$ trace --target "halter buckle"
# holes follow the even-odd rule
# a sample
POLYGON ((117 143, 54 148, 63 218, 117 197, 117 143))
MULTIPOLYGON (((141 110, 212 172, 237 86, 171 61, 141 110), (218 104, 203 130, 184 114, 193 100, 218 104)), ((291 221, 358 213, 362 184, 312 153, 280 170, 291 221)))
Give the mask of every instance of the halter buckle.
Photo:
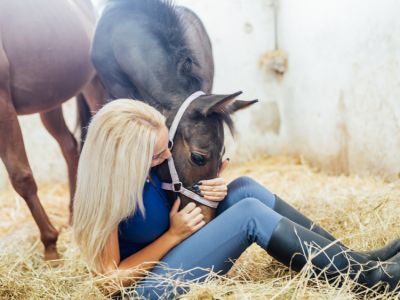
POLYGON ((175 182, 177 183, 173 183, 172 186, 172 190, 175 192, 180 192, 182 188, 182 182, 175 182))

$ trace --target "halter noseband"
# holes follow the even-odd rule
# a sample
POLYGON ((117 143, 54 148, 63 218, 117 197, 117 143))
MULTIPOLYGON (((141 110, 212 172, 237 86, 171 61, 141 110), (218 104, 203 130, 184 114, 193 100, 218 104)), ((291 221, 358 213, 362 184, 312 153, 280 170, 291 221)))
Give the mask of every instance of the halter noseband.
MULTIPOLYGON (((195 193, 185 188, 180 180, 177 172, 175 166, 174 161, 172 155, 168 160, 168 165, 170 173, 172 179, 172 183, 162 183, 162 189, 168 190, 185 195, 186 197, 190 198, 195 201, 212 208, 216 208, 218 206, 218 202, 212 201, 207 200, 195 193)), ((206 94, 201 91, 197 91, 191 95, 184 101, 176 114, 171 126, 169 130, 169 149, 172 150, 174 143, 174 139, 178 126, 183 115, 186 110, 191 103, 199 97, 206 94)))

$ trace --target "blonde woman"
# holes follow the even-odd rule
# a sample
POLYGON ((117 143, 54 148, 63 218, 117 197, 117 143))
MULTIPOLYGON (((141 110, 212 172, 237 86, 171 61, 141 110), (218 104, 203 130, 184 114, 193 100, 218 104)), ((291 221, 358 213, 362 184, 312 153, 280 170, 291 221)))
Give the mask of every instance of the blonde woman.
MULTIPOLYGON (((132 293, 149 299, 170 298, 186 291, 183 285, 177 287, 161 277, 166 276, 173 279, 201 281, 210 270, 224 274, 245 249, 255 242, 278 260, 296 270, 301 270, 312 249, 325 249, 311 260, 315 273, 323 270, 328 278, 341 278, 341 275, 349 276, 362 285, 371 287, 380 282, 387 284, 391 290, 398 284, 400 276, 399 255, 400 242, 396 241, 387 247, 367 253, 356 252, 346 248, 327 232, 314 224, 306 217, 275 195, 248 177, 240 177, 227 186, 222 179, 204 180, 198 187, 205 197, 220 202, 215 219, 206 225, 200 209, 192 202, 179 211, 179 197, 171 207, 160 185, 160 181, 151 168, 160 164, 171 155, 168 147, 168 133, 164 117, 155 109, 139 101, 118 99, 104 106, 94 117, 89 127, 87 138, 80 157, 74 207, 73 227, 75 239, 90 268, 96 273, 111 274, 124 271, 134 278, 142 278, 132 289, 132 293), (170 269, 181 270, 171 273, 170 269), (377 260, 390 262, 385 264, 377 260)), ((133 284, 127 280, 124 284, 133 284)), ((226 167, 226 160, 221 166, 226 167)))

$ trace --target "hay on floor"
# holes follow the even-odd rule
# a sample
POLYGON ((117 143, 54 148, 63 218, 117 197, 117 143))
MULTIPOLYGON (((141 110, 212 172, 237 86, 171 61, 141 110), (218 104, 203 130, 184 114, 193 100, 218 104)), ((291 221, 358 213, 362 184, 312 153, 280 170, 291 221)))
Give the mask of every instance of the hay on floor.
MULTIPOLYGON (((399 215, 400 181, 388 182, 378 177, 332 176, 314 170, 297 158, 283 157, 263 158, 238 166, 232 165, 224 175, 228 180, 243 175, 251 176, 290 203, 333 234, 351 248, 363 250, 379 247, 391 240, 400 237, 399 215)), ((54 268, 43 261, 43 247, 40 242, 37 229, 24 201, 10 189, 0 192, 0 299, 52 299, 56 298, 89 299, 103 299, 103 295, 97 287, 99 279, 93 278, 79 257, 79 252, 71 242, 71 229, 65 228, 68 218, 68 190, 66 185, 53 183, 39 185, 39 194, 43 204, 52 221, 61 231, 58 247, 62 255, 60 266, 54 268)), ((351 282, 336 288, 310 278, 310 273, 306 271, 299 273, 291 272, 284 266, 273 260, 258 245, 253 245, 241 256, 227 276, 210 275, 204 284, 191 286, 191 292, 184 297, 190 299, 354 299, 360 298, 385 299, 399 299, 397 294, 382 294, 356 295, 350 292, 351 282)))

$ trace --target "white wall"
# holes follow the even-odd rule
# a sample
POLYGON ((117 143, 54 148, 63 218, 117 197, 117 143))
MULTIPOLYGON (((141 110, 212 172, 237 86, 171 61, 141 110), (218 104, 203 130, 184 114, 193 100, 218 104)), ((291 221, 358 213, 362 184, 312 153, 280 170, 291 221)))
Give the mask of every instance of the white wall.
MULTIPOLYGON (((266 52, 274 47, 273 11, 270 0, 178 0, 177 3, 191 7, 203 20, 213 43, 216 71, 214 93, 226 93, 243 90, 242 100, 258 98, 260 102, 246 112, 239 112, 235 119, 239 133, 236 144, 230 146, 235 160, 246 159, 258 152, 273 154, 283 152, 299 154, 315 165, 329 171, 351 173, 375 173, 395 178, 400 171, 400 80, 400 22, 397 17, 400 7, 400 2, 395 0, 280 0, 278 33, 280 48, 288 53, 289 63, 287 72, 281 77, 276 76, 264 66, 260 65, 260 60, 266 52)), ((43 129, 37 117, 22 117, 22 126, 33 171, 39 182, 53 179, 66 180, 65 165, 57 145, 43 129)), ((71 101, 66 108, 71 128, 74 123, 75 104, 71 101)), ((0 167, 0 188, 7 182, 5 170, 0 167)))
POLYGON ((289 65, 287 73, 280 79, 259 65, 260 57, 267 51, 273 49, 273 10, 271 0, 241 1, 182 0, 178 2, 193 8, 202 18, 213 41, 216 65, 215 92, 223 92, 241 89, 245 91, 244 98, 259 98, 262 102, 246 113, 237 116, 237 126, 240 130, 240 143, 236 146, 237 159, 250 157, 249 148, 266 153, 288 152, 301 155, 316 166, 328 171, 349 173, 373 173, 395 178, 400 172, 400 88, 400 21, 398 17, 400 2, 395 0, 301 0, 280 0, 278 17, 278 39, 280 48, 288 53, 289 65))
POLYGON ((309 0, 305 1, 285 0, 282 4, 280 13, 281 27, 281 44, 289 54, 289 71, 285 76, 282 88, 284 96, 279 99, 282 121, 285 126, 285 144, 291 152, 300 153, 315 164, 329 170, 355 173, 378 173, 396 177, 400 170, 400 36, 400 23, 397 13, 400 9, 400 2, 395 0, 337 0, 325 1, 309 0))
POLYGON ((260 103, 255 104, 253 108, 246 111, 238 112, 235 118, 239 135, 235 136, 236 143, 230 143, 231 153, 235 152, 237 155, 229 154, 237 160, 245 160, 251 158, 252 154, 259 152, 275 153, 279 151, 280 139, 273 130, 278 126, 280 117, 277 108, 277 102, 280 91, 275 87, 277 83, 272 74, 268 74, 261 68, 259 62, 264 53, 274 48, 274 31, 273 12, 270 0, 247 1, 243 0, 230 1, 194 0, 181 0, 176 2, 191 8, 200 16, 210 36, 212 42, 215 64, 215 70, 214 93, 224 94, 242 90, 243 94, 238 98, 244 100, 259 99, 260 103))

